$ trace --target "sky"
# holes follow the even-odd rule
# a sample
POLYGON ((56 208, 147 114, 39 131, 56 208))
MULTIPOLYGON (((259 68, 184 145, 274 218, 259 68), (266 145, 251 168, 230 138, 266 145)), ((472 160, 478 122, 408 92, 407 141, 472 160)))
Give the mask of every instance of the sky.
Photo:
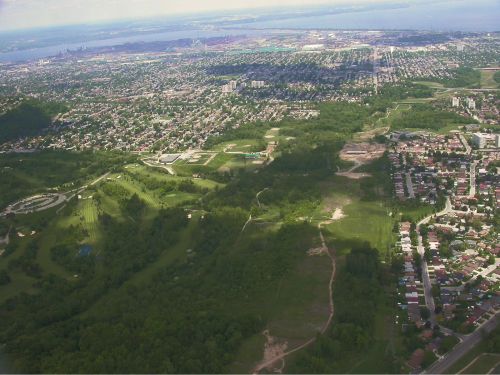
POLYGON ((389 0, 0 0, 0 30, 21 29, 28 28, 99 22, 113 20, 150 17, 154 16, 173 15, 214 11, 272 7, 308 6, 315 4, 339 5, 344 4, 392 2, 389 0))

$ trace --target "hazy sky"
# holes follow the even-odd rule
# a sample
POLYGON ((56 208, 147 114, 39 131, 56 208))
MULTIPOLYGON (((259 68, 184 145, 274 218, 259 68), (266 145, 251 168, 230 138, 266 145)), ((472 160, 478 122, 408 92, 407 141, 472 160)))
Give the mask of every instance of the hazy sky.
POLYGON ((86 23, 118 19, 139 18, 153 16, 200 12, 215 10, 229 10, 275 6, 305 6, 313 4, 343 4, 347 3, 392 2, 388 0, 0 0, 0 30, 14 29, 44 26, 50 26, 80 23, 86 23))

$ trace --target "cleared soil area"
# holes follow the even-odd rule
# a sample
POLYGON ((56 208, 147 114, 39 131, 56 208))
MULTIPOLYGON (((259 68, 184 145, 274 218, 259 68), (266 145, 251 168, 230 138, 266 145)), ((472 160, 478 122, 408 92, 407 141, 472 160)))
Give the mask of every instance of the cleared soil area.
POLYGON ((340 153, 340 157, 342 160, 349 161, 359 164, 363 164, 368 163, 372 161, 381 157, 386 149, 385 145, 376 143, 372 144, 363 142, 364 143, 347 143, 341 151, 340 153))

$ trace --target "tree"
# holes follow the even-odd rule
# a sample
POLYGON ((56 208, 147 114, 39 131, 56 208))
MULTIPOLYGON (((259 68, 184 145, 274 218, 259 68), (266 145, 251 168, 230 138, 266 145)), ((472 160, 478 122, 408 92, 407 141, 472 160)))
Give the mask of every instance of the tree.
POLYGON ((436 358, 435 354, 431 351, 425 351, 423 360, 422 364, 422 368, 424 368, 424 369, 430 366, 436 359, 436 358))
POLYGON ((491 254, 490 256, 489 254, 488 260, 488 264, 491 265, 495 264, 496 260, 495 256, 491 254))
POLYGON ((428 308, 426 307, 420 307, 420 313, 423 320, 428 320, 430 317, 430 312, 428 308))
POLYGON ((5 285, 11 282, 11 279, 7 272, 5 270, 1 270, 0 273, 0 285, 5 285))

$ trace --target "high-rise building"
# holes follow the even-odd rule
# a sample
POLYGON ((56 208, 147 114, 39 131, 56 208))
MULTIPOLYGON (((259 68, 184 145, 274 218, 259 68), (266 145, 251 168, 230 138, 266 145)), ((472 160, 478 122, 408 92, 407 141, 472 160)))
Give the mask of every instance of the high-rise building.
POLYGON ((467 105, 469 109, 476 109, 476 104, 474 100, 475 99, 469 98, 467 100, 467 105))
POLYGON ((486 136, 480 133, 474 133, 472 138, 472 142, 476 147, 481 148, 485 148, 487 140, 486 136))
POLYGON ((227 84, 222 86, 222 93, 232 93, 233 91, 233 89, 230 84, 227 84))
POLYGON ((459 107, 460 103, 460 99, 457 97, 452 97, 452 107, 459 107))
POLYGON ((251 87, 254 88, 261 88, 265 86, 265 82, 263 81, 251 81, 251 87))
POLYGON ((497 134, 495 137, 495 144, 496 148, 500 148, 500 134, 497 134))

